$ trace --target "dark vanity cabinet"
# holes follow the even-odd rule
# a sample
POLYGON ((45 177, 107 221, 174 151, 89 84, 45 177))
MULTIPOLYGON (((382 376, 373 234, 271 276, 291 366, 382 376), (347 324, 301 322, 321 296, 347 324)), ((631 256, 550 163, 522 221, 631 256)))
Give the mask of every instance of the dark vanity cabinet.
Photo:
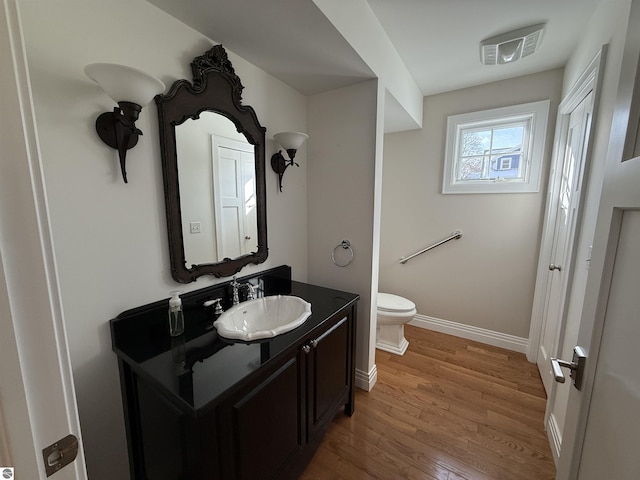
POLYGON ((218 410, 226 425, 228 442, 220 448, 224 457, 234 459, 225 466, 223 478, 248 480, 278 478, 293 478, 306 463, 322 438, 323 429, 341 406, 345 405, 345 412, 350 416, 353 412, 352 384, 351 333, 353 329, 353 316, 342 313, 327 321, 314 338, 299 345, 280 361, 261 375, 259 379, 236 392, 218 410))
MULTIPOLYGON (((312 303, 312 315, 301 327, 273 338, 254 343, 232 342, 219 337, 206 320, 197 318, 197 308, 185 309, 185 339, 162 338, 161 325, 150 327, 153 309, 128 311, 112 321, 114 347, 119 359, 132 478, 160 480, 187 480, 214 479, 227 480, 294 479, 298 477, 314 453, 334 415, 342 409, 347 416, 354 413, 354 350, 357 295, 295 282, 285 282, 284 293, 301 297, 312 303), (121 338, 127 334, 142 333, 145 345, 136 350, 133 338, 121 338), (197 330, 189 332, 190 319, 197 330)), ((193 297, 196 305, 208 296, 199 292, 193 297)), ((165 313, 156 308, 158 315, 165 313)))
POLYGON ((344 317, 328 325, 325 331, 309 342, 308 383, 309 400, 308 423, 309 432, 307 438, 313 438, 317 431, 323 427, 325 423, 331 420, 338 406, 345 404, 345 413, 350 416, 353 414, 353 388, 352 390, 354 369, 350 368, 352 359, 349 354, 352 349, 344 346, 349 347, 354 318, 348 316, 344 317))
POLYGON ((303 355, 299 349, 292 353, 267 372, 253 384, 241 389, 219 408, 219 414, 225 429, 222 436, 226 439, 220 450, 223 456, 232 460, 223 464, 222 478, 239 479, 274 478, 293 459, 299 456, 305 444, 304 435, 306 419, 304 363, 303 355))

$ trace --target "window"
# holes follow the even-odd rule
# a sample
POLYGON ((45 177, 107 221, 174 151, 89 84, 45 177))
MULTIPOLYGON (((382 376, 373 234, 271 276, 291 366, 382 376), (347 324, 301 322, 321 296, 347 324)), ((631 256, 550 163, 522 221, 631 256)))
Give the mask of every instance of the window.
POLYGON ((549 106, 549 100, 452 116, 448 117, 443 190, 443 194, 470 193, 499 193, 538 192, 539 186, 549 106))

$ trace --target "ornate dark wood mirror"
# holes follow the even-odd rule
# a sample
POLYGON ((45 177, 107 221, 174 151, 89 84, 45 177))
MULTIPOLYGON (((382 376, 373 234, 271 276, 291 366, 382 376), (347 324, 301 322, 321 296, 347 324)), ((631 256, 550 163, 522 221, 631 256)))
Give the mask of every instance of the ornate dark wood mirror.
POLYGON ((159 116, 160 138, 168 234, 172 277, 179 282, 186 283, 194 281, 202 275, 231 276, 248 264, 265 262, 268 253, 267 241, 265 173, 265 129, 259 122, 253 108, 242 104, 241 96, 243 87, 223 47, 217 44, 203 55, 195 58, 191 64, 194 81, 178 80, 173 84, 167 94, 155 96, 159 116))

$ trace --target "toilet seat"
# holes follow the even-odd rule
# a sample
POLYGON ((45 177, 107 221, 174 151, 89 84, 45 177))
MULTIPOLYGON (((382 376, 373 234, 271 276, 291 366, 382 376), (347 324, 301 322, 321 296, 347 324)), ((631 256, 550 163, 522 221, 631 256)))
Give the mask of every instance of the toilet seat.
POLYGON ((415 315, 415 304, 411 301, 405 298, 396 295, 385 293, 378 293, 377 306, 377 310, 382 312, 397 313, 408 313, 413 312, 415 315))

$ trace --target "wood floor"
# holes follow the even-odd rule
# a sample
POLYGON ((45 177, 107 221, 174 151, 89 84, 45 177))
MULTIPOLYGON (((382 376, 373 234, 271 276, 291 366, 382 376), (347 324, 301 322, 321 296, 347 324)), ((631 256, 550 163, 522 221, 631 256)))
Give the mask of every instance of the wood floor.
POLYGON ((357 390, 355 414, 350 418, 341 413, 336 416, 322 444, 300 479, 361 479, 516 480, 529 479, 542 480, 555 478, 555 468, 543 423, 546 398, 536 367, 521 354, 407 325, 405 335, 411 344, 403 357, 376 350, 378 380, 371 393, 357 390))

